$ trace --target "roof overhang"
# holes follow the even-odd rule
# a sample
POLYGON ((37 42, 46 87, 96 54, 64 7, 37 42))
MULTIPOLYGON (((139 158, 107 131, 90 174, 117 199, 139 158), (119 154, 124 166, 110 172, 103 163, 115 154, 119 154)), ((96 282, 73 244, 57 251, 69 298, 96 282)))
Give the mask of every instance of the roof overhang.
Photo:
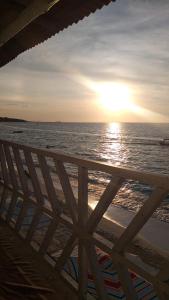
POLYGON ((104 6, 116 0, 32 0, 34 1, 26 0, 8 0, 0 2, 0 67, 4 65, 13 59, 21 53, 36 45, 45 41, 45 40, 58 33, 62 30, 75 23, 104 6))
POLYGON ((15 36, 37 18, 51 9, 53 5, 60 1, 58 0, 34 0, 20 12, 18 16, 6 27, 0 33, 0 47, 2 46, 15 36))

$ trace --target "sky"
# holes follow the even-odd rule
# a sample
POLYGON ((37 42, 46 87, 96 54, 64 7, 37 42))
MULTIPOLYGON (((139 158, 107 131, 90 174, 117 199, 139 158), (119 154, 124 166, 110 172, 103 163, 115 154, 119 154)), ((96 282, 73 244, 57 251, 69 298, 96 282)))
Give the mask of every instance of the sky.
POLYGON ((169 0, 118 0, 100 10, 43 43, 24 53, 4 67, 0 69, 0 116, 4 116, 22 118, 33 121, 93 122, 169 122, 169 0))

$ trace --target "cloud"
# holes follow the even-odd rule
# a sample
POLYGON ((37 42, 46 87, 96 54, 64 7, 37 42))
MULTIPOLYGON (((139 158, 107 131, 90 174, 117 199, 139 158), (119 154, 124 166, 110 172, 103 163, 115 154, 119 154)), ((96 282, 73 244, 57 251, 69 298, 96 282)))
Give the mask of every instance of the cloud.
MULTIPOLYGON (((85 99, 92 99, 93 95, 84 86, 80 85, 76 77, 81 74, 96 81, 119 81, 124 82, 132 86, 137 101, 147 108, 163 114, 169 113, 168 95, 169 93, 169 76, 168 72, 169 62, 169 17, 169 4, 168 0, 157 1, 155 0, 121 0, 111 4, 75 25, 62 32, 44 43, 32 49, 21 55, 15 60, 0 70, 0 83, 1 95, 6 99, 10 99, 13 97, 28 103, 33 107, 41 103, 46 104, 62 103, 62 112, 64 115, 64 107, 71 105, 70 112, 74 104, 74 110, 77 110, 77 100, 86 106, 85 99)), ((0 108, 2 103, 0 100, 0 108)), ((85 117, 87 121, 87 115, 85 117)))

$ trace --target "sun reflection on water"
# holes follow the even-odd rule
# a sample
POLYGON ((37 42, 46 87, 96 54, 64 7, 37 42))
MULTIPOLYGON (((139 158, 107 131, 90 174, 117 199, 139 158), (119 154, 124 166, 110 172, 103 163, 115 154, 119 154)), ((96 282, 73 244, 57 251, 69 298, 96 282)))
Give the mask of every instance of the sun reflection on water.
POLYGON ((108 124, 107 133, 111 135, 112 135, 113 138, 119 138, 121 131, 121 125, 120 123, 112 122, 114 123, 110 123, 108 124))
POLYGON ((113 164, 117 166, 120 165, 122 160, 123 160, 122 155, 121 133, 121 124, 119 123, 114 123, 114 122, 108 124, 105 139, 104 148, 102 154, 102 158, 106 160, 108 162, 113 164))

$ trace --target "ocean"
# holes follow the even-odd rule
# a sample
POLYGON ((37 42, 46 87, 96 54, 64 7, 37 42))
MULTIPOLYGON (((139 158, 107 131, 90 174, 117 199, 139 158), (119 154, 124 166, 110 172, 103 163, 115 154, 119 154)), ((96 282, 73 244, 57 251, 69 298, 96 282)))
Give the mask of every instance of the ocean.
MULTIPOLYGON (((124 167, 156 173, 169 175, 169 146, 162 146, 159 142, 164 138, 169 138, 169 124, 135 123, 113 123, 109 124, 103 123, 64 123, 60 122, 52 123, 26 122, 24 123, 0 123, 0 139, 5 139, 20 143, 54 150, 70 154, 78 155, 84 158, 104 162, 119 167, 124 167), (22 131, 19 133, 16 131, 22 131)), ((141 186, 136 183, 127 182, 115 199, 114 204, 129 210, 137 211, 143 203, 145 197, 149 196, 151 190, 148 186, 141 186)), ((108 175, 93 173, 90 174, 90 182, 89 191, 97 198, 106 185, 109 179, 108 175)), ((166 198, 154 215, 158 219, 169 222, 169 198, 166 198)), ((73 168, 69 170, 70 176, 75 177, 75 172, 73 168)))

